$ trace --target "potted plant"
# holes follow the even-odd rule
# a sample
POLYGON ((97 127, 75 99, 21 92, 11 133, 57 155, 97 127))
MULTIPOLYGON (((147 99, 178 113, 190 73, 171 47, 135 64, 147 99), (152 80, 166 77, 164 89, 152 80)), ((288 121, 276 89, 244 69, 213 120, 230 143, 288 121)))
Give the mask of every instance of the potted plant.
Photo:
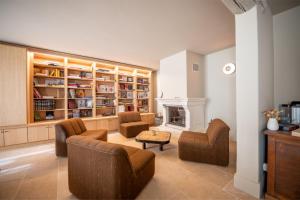
POLYGON ((272 110, 268 110, 264 112, 264 115, 268 121, 267 123, 267 127, 269 130, 276 131, 279 129, 279 125, 278 122, 280 119, 280 111, 279 111, 276 109, 270 109, 272 110))

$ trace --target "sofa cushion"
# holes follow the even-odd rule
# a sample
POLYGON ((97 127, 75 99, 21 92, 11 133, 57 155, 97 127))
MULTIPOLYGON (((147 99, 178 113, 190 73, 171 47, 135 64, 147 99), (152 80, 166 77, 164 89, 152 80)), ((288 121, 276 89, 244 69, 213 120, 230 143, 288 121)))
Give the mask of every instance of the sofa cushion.
POLYGON ((122 145, 122 146, 126 151, 128 155, 133 169, 136 174, 138 175, 143 169, 151 160, 155 158, 155 154, 153 152, 145 150, 143 150, 133 147, 126 146, 122 145))
POLYGON ((126 128, 134 126, 140 126, 149 125, 147 123, 140 121, 135 122, 123 123, 119 126, 122 126, 126 128))
POLYGON ((124 123, 120 125, 120 133, 126 137, 128 138, 133 137, 134 137, 140 133, 140 132, 145 130, 149 130, 149 124, 148 124, 144 122, 140 121, 141 122, 136 122, 124 123))
POLYGON ((83 121, 79 118, 74 118, 79 126, 81 130, 81 132, 84 132, 88 130, 86 128, 83 121))
POLYGON ((118 113, 119 121, 122 125, 122 123, 134 122, 141 121, 141 117, 139 112, 120 112, 122 113, 118 113))
POLYGON ((107 130, 101 129, 97 130, 90 130, 86 131, 79 135, 84 136, 90 137, 97 140, 107 141, 107 130))
POLYGON ((205 147, 209 147, 208 135, 203 133, 199 133, 187 131, 183 131, 178 141, 179 144, 182 145, 187 145, 190 149, 197 148, 205 147))
POLYGON ((67 120, 63 121, 57 124, 57 125, 61 125, 63 129, 67 135, 67 137, 69 137, 73 135, 76 135, 76 133, 73 127, 73 125, 70 121, 72 120, 67 120))

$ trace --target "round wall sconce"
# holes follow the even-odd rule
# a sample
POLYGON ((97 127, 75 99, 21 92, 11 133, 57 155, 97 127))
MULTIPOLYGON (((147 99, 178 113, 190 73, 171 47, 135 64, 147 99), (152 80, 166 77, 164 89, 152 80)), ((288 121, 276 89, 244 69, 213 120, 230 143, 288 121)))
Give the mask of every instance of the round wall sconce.
POLYGON ((233 74, 235 72, 236 68, 234 64, 232 63, 226 63, 228 64, 224 65, 223 69, 223 73, 227 75, 233 74))

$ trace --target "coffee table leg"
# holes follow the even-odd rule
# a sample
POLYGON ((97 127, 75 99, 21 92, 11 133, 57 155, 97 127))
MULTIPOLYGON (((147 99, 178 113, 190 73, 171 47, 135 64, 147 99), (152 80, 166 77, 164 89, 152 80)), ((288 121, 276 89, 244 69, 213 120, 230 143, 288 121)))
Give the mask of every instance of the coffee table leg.
POLYGON ((163 144, 160 144, 160 151, 163 151, 163 144))
POLYGON ((146 143, 143 143, 143 149, 146 149, 146 143))

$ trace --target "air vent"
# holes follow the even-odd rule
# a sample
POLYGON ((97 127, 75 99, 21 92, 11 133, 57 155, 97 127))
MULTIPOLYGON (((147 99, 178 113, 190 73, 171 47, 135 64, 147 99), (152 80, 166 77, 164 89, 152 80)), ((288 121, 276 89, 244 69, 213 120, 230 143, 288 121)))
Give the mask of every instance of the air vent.
POLYGON ((193 71, 199 71, 199 65, 197 64, 193 64, 193 71))

